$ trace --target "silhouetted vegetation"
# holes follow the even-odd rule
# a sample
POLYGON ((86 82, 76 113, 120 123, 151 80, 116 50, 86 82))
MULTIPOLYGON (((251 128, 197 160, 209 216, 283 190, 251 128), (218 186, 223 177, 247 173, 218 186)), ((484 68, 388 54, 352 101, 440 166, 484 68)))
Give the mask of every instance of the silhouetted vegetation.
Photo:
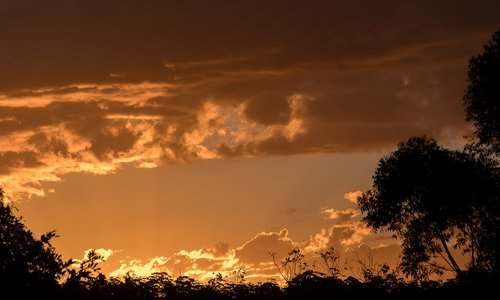
POLYGON ((14 292, 19 295, 28 296, 50 294, 58 287, 58 280, 63 276, 65 269, 71 262, 63 262, 60 255, 56 253, 50 242, 52 238, 56 237, 54 230, 43 235, 38 239, 33 236, 32 232, 25 227, 20 218, 16 217, 13 213, 13 207, 10 205, 3 205, 3 191, 0 187, 0 283, 3 287, 1 293, 8 293, 14 292))
POLYGON ((5 299, 286 299, 317 299, 322 298, 355 299, 378 298, 389 299, 431 299, 475 297, 498 294, 500 279, 500 174, 499 170, 500 142, 500 30, 486 45, 482 54, 473 57, 469 64, 469 83, 464 100, 467 119, 473 121, 476 127, 477 140, 473 140, 462 150, 452 150, 441 147, 435 140, 425 137, 413 137, 401 143, 396 151, 381 159, 373 177, 373 187, 358 198, 359 207, 365 214, 364 219, 372 229, 389 231, 402 241, 403 256, 399 267, 405 277, 385 265, 360 264, 360 278, 342 276, 345 265, 332 247, 319 252, 321 268, 314 268, 303 261, 304 256, 299 249, 294 249, 283 260, 278 260, 275 254, 270 254, 277 270, 286 284, 282 287, 275 281, 254 284, 246 282, 241 270, 235 272, 232 283, 219 274, 205 283, 201 283, 190 277, 182 276, 175 278, 165 273, 156 273, 146 277, 108 278, 99 271, 98 263, 103 258, 93 250, 88 253, 83 261, 63 261, 50 242, 57 235, 53 230, 37 238, 24 225, 21 218, 16 216, 14 205, 3 203, 3 190, 0 189, 0 298, 5 299), (444 282, 431 280, 430 275, 452 270, 457 276, 444 282), (452 253, 454 248, 470 258, 466 266, 460 266, 452 253))
POLYGON ((399 149, 380 161, 374 176, 374 187, 358 198, 359 207, 366 215, 363 219, 375 230, 389 230, 402 240, 403 254, 401 265, 403 272, 418 280, 426 279, 433 272, 452 271, 461 276, 462 270, 451 252, 450 241, 454 240, 453 246, 469 256, 468 270, 490 272, 498 267, 490 245, 498 236, 500 213, 497 206, 499 186, 497 166, 493 160, 462 151, 452 151, 438 146, 436 141, 423 137, 414 137, 399 145, 399 149), (444 259, 445 266, 437 262, 444 259))
POLYGON ((493 34, 491 39, 484 47, 484 52, 471 58, 469 62, 468 77, 468 85, 463 99, 466 112, 466 119, 473 122, 476 128, 475 133, 481 144, 491 146, 496 153, 500 155, 500 30, 493 34))

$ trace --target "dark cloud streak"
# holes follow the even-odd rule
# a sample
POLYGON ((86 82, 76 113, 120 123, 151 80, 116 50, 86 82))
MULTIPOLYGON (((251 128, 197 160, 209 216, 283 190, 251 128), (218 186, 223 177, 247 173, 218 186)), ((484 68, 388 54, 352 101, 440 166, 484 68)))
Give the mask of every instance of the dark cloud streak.
POLYGON ((155 81, 172 79, 175 75, 164 68, 164 64, 177 64, 193 62, 204 62, 244 56, 255 56, 256 60, 247 61, 233 60, 221 67, 240 69, 242 64, 255 68, 270 68, 277 69, 307 62, 320 62, 385 56, 395 49, 409 47, 472 31, 490 31, 498 25, 496 12, 500 9, 497 1, 451 1, 435 3, 416 1, 407 2, 393 1, 374 2, 368 1, 316 1, 310 2, 288 1, 209 1, 140 1, 3 1, 0 7, 0 38, 3 46, 0 52, 0 69, 5 70, 0 77, 0 91, 29 87, 66 85, 77 82, 155 81), (129 74, 121 78, 108 76, 113 73, 129 74))

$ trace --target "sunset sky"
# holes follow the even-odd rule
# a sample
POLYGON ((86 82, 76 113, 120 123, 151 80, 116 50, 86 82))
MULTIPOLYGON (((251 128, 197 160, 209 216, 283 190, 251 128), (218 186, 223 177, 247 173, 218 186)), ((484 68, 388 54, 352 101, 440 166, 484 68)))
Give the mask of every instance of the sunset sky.
POLYGON ((479 52, 494 31, 500 28, 500 1, 92 1, 60 0, 56 1, 0 0, 0 183, 29 228, 39 235, 54 228, 60 236, 53 243, 64 258, 82 258, 87 249, 95 248, 109 260, 101 265, 104 273, 118 276, 130 271, 139 276, 158 271, 187 275, 203 280, 219 271, 227 274, 242 267, 250 279, 265 280, 277 274, 268 252, 283 256, 293 248, 300 248, 314 261, 315 253, 331 244, 347 257, 353 258, 365 255, 369 248, 378 249, 377 260, 397 261, 398 246, 386 234, 374 235, 361 223, 355 202, 356 195, 372 187, 371 177, 380 157, 394 149, 399 142, 413 135, 429 135, 447 147, 459 147, 472 129, 465 121, 462 103, 468 59, 479 52))

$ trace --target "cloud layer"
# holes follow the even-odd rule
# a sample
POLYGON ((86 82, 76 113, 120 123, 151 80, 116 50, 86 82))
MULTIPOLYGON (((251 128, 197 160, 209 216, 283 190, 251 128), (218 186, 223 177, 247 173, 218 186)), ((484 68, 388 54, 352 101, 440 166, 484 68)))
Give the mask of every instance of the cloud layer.
POLYGON ((296 154, 301 153, 371 151, 384 149, 411 135, 428 134, 446 142, 454 142, 467 132, 461 105, 467 59, 478 51, 498 24, 495 12, 500 9, 497 1, 474 3, 448 1, 437 3, 402 3, 395 1, 374 4, 337 1, 319 1, 313 5, 274 1, 258 1, 251 4, 220 0, 210 4, 149 1, 143 4, 132 1, 71 1, 5 1, 0 4, 0 44, 9 46, 0 50, 0 181, 12 199, 33 195, 44 196, 43 182, 60 180, 62 175, 73 172, 104 174, 114 172, 127 162, 145 168, 200 159, 296 154))

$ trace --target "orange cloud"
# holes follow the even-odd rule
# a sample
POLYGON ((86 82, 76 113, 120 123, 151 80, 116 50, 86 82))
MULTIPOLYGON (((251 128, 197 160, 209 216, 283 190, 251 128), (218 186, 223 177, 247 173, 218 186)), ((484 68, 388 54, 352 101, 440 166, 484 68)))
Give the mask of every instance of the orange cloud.
POLYGON ((260 143, 278 135, 292 141, 299 135, 304 134, 301 116, 303 97, 299 95, 292 95, 289 102, 292 117, 287 124, 276 124, 262 125, 248 119, 244 114, 245 106, 244 101, 236 106, 219 104, 211 100, 199 101, 199 105, 188 107, 180 106, 168 100, 160 100, 160 95, 166 97, 172 87, 164 84, 140 83, 141 84, 84 85, 53 89, 34 90, 26 95, 2 96, 4 108, 0 112, 0 123, 4 123, 0 130, 0 183, 8 193, 7 197, 14 200, 26 196, 45 196, 44 182, 59 181, 64 174, 75 172, 106 174, 116 172, 124 163, 132 164, 142 168, 151 168, 166 163, 186 162, 196 159, 210 159, 224 156, 223 147, 229 152, 239 155, 254 155, 255 151, 251 145, 260 143))
POLYGON ((130 260, 126 262, 122 260, 120 267, 108 274, 109 276, 116 277, 124 276, 126 275, 144 277, 148 276, 156 272, 163 272, 167 271, 163 266, 167 259, 163 257, 156 257, 151 259, 146 263, 143 264, 141 260, 130 260))
POLYGON ((350 192, 344 194, 344 199, 345 199, 352 203, 357 204, 357 198, 362 195, 362 191, 358 191, 360 190, 356 191, 350 192))
POLYGON ((346 223, 351 221, 351 218, 353 218, 360 215, 360 211, 353 209, 349 208, 344 210, 338 210, 331 208, 329 209, 323 209, 322 212, 327 218, 333 220, 337 221, 338 224, 341 224, 346 223))
POLYGON ((111 276, 119 277, 124 275, 147 276, 155 272, 166 272, 174 276, 184 275, 203 281, 213 278, 215 273, 219 273, 231 280, 233 272, 244 271, 246 279, 252 282, 265 281, 271 279, 282 280, 277 269, 272 260, 271 253, 275 254, 278 261, 286 257, 292 249, 299 249, 305 254, 304 261, 315 268, 320 268, 321 260, 318 253, 323 250, 333 246, 341 255, 342 259, 349 261, 351 265, 356 266, 359 259, 365 257, 367 249, 374 249, 378 253, 382 253, 377 258, 376 263, 390 262, 393 267, 398 257, 390 256, 400 250, 399 246, 375 245, 370 247, 364 242, 370 243, 370 231, 357 221, 348 225, 335 225, 327 229, 322 229, 316 234, 301 242, 293 241, 288 235, 288 229, 283 229, 278 232, 263 232, 259 233, 239 247, 231 248, 228 244, 220 243, 214 246, 190 251, 182 250, 168 257, 160 256, 142 260, 126 258, 120 260, 120 266, 107 274, 111 276))

